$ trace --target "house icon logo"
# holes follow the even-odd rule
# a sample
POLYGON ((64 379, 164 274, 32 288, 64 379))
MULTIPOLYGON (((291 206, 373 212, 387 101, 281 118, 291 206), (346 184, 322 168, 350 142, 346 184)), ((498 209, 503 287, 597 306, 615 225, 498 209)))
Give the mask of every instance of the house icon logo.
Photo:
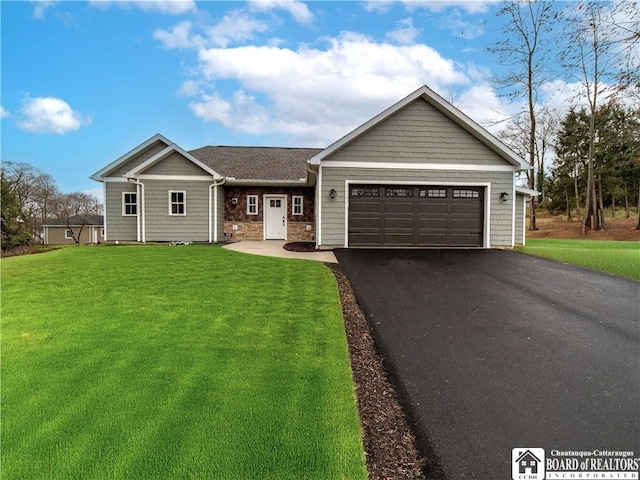
POLYGON ((543 448, 514 448, 512 451, 512 480, 543 480, 545 477, 545 453, 543 448))

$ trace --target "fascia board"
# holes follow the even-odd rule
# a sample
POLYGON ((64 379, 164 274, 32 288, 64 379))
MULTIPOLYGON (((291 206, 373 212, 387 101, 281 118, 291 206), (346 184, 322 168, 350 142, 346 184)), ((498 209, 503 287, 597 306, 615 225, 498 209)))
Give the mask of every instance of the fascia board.
POLYGON ((516 193, 517 193, 528 196, 537 196, 541 193, 537 191, 526 187, 516 186, 515 189, 516 193))
POLYGON ((157 141, 161 141, 167 145, 170 145, 174 142, 172 142, 162 135, 158 133, 112 162, 102 169, 90 176, 90 179, 97 181, 103 181, 105 176, 127 161, 132 157, 139 153, 149 146, 157 141))

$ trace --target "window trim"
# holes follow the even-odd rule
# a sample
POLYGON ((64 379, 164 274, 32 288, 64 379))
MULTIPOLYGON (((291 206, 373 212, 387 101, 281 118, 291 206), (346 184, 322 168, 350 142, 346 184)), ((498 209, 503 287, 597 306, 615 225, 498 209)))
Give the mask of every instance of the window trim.
POLYGON ((247 215, 258 215, 259 213, 259 204, 258 195, 251 194, 247 194, 247 209, 246 211, 247 215), (252 204, 251 200, 255 200, 255 204, 252 204), (251 211, 252 207, 255 207, 255 211, 251 211))
POLYGON ((138 207, 137 200, 137 192, 122 192, 122 216, 128 216, 132 217, 137 216, 138 207), (136 201, 132 202, 126 202, 125 199, 126 195, 133 195, 136 201), (137 213, 127 213, 127 206, 131 206, 135 207, 135 212, 137 213))
POLYGON ((168 212, 169 216, 186 216, 186 191, 168 190, 168 212), (173 208, 172 210, 173 205, 183 205, 182 213, 173 213, 173 208), (177 201, 175 202, 172 201, 172 194, 182 194, 182 202, 177 201))
POLYGON ((300 195, 296 195, 292 196, 292 215, 297 216, 302 216, 303 214, 304 196, 300 195), (298 205, 297 206, 296 201, 300 201, 298 205), (300 211, 296 211, 298 206, 300 211))
POLYGON ((73 233, 72 229, 65 229, 65 239, 73 239, 73 233), (70 232, 70 236, 69 234, 70 232))

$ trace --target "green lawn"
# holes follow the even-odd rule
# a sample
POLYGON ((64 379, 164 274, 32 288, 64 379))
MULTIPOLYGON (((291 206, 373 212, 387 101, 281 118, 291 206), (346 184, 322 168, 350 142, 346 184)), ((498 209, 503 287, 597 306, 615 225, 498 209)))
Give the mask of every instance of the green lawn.
POLYGON ((586 267, 634 279, 640 280, 640 243, 636 242, 604 241, 588 240, 529 239, 526 239, 526 246, 517 249, 525 253, 586 267))
POLYGON ((212 246, 107 246, 67 248, 44 254, 2 260, 2 465, 0 475, 3 480, 20 479, 362 479, 366 478, 361 440, 337 287, 332 273, 319 263, 244 255, 212 246))

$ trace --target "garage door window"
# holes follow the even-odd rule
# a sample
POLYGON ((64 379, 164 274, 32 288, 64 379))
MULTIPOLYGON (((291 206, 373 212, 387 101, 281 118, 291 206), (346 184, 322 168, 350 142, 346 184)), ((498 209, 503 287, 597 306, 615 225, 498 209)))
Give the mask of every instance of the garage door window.
POLYGON ((453 197, 456 198, 479 198, 479 192, 475 190, 463 189, 453 189, 453 197))
POLYGON ((351 196, 356 197, 379 197, 379 187, 351 187, 351 196))
POLYGON ((401 187, 385 187, 385 197, 413 197, 413 188, 401 187))
POLYGON ((421 188, 419 194, 420 197, 435 198, 446 198, 446 189, 425 189, 421 188))

